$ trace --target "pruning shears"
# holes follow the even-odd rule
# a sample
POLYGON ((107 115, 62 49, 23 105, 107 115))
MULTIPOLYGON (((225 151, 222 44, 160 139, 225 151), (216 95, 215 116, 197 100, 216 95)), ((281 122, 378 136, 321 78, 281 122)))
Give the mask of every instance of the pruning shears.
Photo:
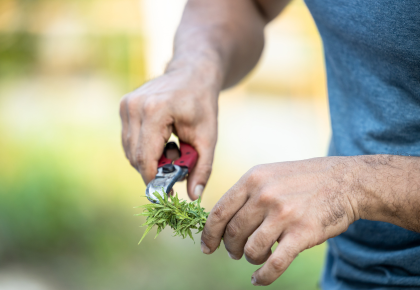
POLYGON ((146 192, 146 196, 151 203, 159 203, 159 200, 155 195, 156 191, 163 199, 166 194, 170 193, 174 184, 178 181, 184 180, 187 175, 194 167, 197 161, 198 153, 191 145, 181 142, 179 149, 175 142, 168 142, 165 147, 162 155, 158 163, 158 171, 154 179, 147 185, 146 192), (169 152, 173 153, 174 151, 179 158, 174 161, 168 156, 169 152))

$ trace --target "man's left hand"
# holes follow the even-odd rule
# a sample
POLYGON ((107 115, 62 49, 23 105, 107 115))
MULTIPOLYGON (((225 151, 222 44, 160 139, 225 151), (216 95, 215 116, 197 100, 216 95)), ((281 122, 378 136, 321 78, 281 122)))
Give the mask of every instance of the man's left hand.
POLYGON ((225 246, 231 258, 240 259, 244 253, 246 258, 251 264, 265 264, 252 275, 252 284, 257 285, 268 285, 275 281, 287 268, 300 252, 319 244, 346 231, 349 225, 359 218, 356 200, 353 196, 360 190, 357 182, 358 178, 357 163, 352 157, 328 157, 300 161, 276 163, 257 166, 248 171, 217 203, 210 214, 202 234, 202 252, 209 255, 216 250, 223 238, 225 246), (280 243, 272 254, 271 248, 276 241, 280 243))

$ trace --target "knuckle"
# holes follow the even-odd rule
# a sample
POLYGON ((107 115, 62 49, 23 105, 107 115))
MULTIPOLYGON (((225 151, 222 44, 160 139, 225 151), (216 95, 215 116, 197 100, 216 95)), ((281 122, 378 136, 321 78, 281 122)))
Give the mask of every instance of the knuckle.
POLYGON ((126 108, 127 106, 128 113, 131 117, 132 116, 136 114, 137 114, 138 110, 138 99, 132 95, 128 95, 128 96, 124 98, 126 98, 125 103, 126 108))
POLYGON ((259 254, 255 247, 251 244, 248 244, 248 242, 245 246, 244 251, 246 258, 251 264, 260 264, 256 262, 259 260, 259 254))
POLYGON ((142 106, 142 113, 146 116, 154 115, 162 106, 162 102, 159 99, 155 97, 150 97, 145 100, 142 106))
POLYGON ((121 138, 124 149, 126 153, 127 154, 129 155, 130 154, 131 144, 131 136, 130 132, 127 128, 123 128, 121 135, 121 138))
POLYGON ((258 201, 263 205, 268 205, 273 203, 276 199, 275 200, 276 195, 273 191, 269 190, 265 190, 261 191, 258 197, 258 201))
POLYGON ((299 252, 297 249, 291 246, 290 246, 286 248, 285 247, 284 252, 287 258, 287 260, 291 261, 295 259, 297 256, 299 252))
POLYGON ((270 265, 273 270, 278 273, 284 272, 287 267, 287 263, 283 258, 279 257, 272 257, 270 261, 270 265))
POLYGON ((295 219, 296 216, 295 215, 296 213, 295 208, 291 205, 284 202, 283 203, 282 201, 280 210, 279 212, 280 216, 284 219, 295 219))
POLYGON ((204 227, 203 231, 202 232, 201 240, 207 245, 209 246, 213 244, 216 240, 216 237, 209 231, 207 227, 204 227))
POLYGON ((233 238, 237 237, 238 233, 239 233, 238 228, 233 222, 231 222, 226 226, 225 235, 226 235, 230 237, 231 238, 233 238))
POLYGON ((224 206, 220 204, 216 204, 212 211, 211 211, 210 215, 212 218, 216 223, 222 221, 224 218, 224 206))
POLYGON ((143 168, 145 165, 145 157, 142 150, 138 149, 137 149, 135 153, 134 159, 133 161, 136 165, 137 166, 143 168))
POLYGON ((126 151, 126 156, 129 161, 131 166, 137 170, 137 165, 136 161, 133 157, 132 154, 128 151, 126 151))
POLYGON ((124 113, 125 115, 127 104, 128 94, 126 95, 125 95, 121 98, 119 106, 120 111, 120 115, 121 117, 124 113))
MULTIPOLYGON (((196 166, 194 169, 194 174, 199 174, 197 175, 201 177, 199 178, 207 178, 211 175, 212 169, 212 165, 210 164, 203 164, 205 165, 196 166)), ((202 180, 206 183, 208 181, 206 180, 202 180)))
POLYGON ((260 183, 262 179, 263 175, 263 173, 261 165, 258 165, 253 167, 247 172, 246 177, 246 186, 250 188, 252 188, 257 187, 260 183))
POLYGON ((205 164, 207 165, 202 165, 199 170, 201 171, 203 175, 210 176, 210 175, 212 171, 212 165, 210 164, 205 164))

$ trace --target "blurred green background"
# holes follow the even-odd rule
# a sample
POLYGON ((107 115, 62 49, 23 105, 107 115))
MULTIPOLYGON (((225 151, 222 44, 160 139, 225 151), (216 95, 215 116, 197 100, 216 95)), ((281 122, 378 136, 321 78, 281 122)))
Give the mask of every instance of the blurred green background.
MULTIPOLYGON (((42 0, 0 0, 0 289, 69 289, 249 289, 251 274, 259 267, 248 264, 245 260, 235 261, 229 259, 223 246, 212 256, 201 255, 198 235, 195 242, 172 237, 168 229, 155 239, 151 233, 141 245, 136 245, 144 229, 139 229, 144 220, 133 215, 139 212, 132 207, 145 203, 143 181, 125 158, 120 142, 119 99, 126 93, 161 73, 171 54, 173 34, 182 12, 183 0, 83 0, 64 1, 42 0)), ((266 29, 267 43, 263 57, 257 68, 236 88, 222 94, 220 98, 219 135, 213 173, 205 193, 203 204, 208 212, 221 196, 253 165, 321 156, 325 154, 330 133, 321 42, 311 17, 302 1, 296 0, 266 29)), ((300 254, 290 267, 269 289, 316 289, 322 267, 325 247, 321 245, 300 254)), ((176 190, 186 200, 185 183, 176 184, 176 190)))

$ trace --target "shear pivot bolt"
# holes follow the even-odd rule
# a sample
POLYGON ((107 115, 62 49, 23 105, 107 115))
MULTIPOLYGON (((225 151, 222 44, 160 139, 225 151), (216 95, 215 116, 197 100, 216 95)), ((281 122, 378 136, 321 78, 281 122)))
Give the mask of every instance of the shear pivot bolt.
POLYGON ((163 173, 170 173, 175 171, 175 169, 174 165, 170 164, 167 164, 163 166, 162 169, 163 173))

